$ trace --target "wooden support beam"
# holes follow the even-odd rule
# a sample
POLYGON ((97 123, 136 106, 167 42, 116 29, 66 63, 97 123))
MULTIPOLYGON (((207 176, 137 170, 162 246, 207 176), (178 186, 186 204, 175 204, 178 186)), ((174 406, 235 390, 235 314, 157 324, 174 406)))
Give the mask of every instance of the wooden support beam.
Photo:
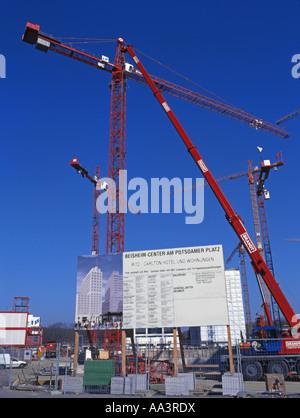
POLYGON ((176 328, 173 328, 173 342, 174 348, 173 352, 174 362, 174 376, 177 376, 178 374, 178 359, 177 342, 177 332, 176 328))
POLYGON ((122 365, 121 376, 125 377, 126 375, 126 331, 124 330, 122 330, 122 336, 121 334, 122 340, 122 365))
POLYGON ((228 342, 229 360, 230 370, 230 374, 233 375, 234 373, 233 353, 232 350, 231 338, 230 329, 230 325, 227 325, 227 330, 228 342))
POLYGON ((77 372, 78 358, 78 354, 79 336, 79 331, 77 330, 75 330, 75 338, 74 355, 73 372, 73 376, 75 377, 77 372))
POLYGON ((182 342, 182 334, 180 326, 178 329, 178 334, 179 338, 180 348, 182 363, 183 372, 185 373, 186 371, 186 366, 184 350, 182 342))

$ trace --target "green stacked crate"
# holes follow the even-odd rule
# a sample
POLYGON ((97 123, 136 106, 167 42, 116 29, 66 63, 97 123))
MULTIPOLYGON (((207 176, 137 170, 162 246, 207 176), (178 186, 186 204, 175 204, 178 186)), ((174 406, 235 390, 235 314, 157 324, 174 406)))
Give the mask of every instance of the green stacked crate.
POLYGON ((84 371, 83 384, 88 391, 93 390, 98 390, 108 388, 111 381, 111 377, 115 376, 115 360, 94 360, 92 361, 85 361, 84 366, 84 371))

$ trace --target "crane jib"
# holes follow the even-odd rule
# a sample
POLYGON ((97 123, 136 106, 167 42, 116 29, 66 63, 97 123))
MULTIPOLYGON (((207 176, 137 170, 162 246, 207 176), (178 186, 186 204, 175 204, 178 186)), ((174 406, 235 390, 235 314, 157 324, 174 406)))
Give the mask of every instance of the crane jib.
MULTIPOLYGON (((149 75, 160 91, 164 92, 209 110, 216 112, 225 116, 246 124, 257 130, 262 130, 282 138, 288 138, 289 134, 276 124, 269 123, 254 115, 220 101, 205 96, 186 88, 167 81, 155 76, 149 75)), ((65 44, 51 36, 45 34, 40 31, 40 26, 27 22, 22 40, 30 44, 35 44, 38 50, 46 52, 49 50, 103 70, 112 73, 116 68, 114 63, 110 63, 107 57, 104 59, 95 56, 76 49, 70 46, 65 44)), ((123 69, 126 78, 133 80, 142 84, 147 84, 142 74, 131 65, 129 70, 126 63, 123 69)), ((138 65, 139 59, 135 55, 135 64, 138 65)), ((124 41, 119 39, 118 42, 124 45, 124 41)), ((124 51, 127 50, 123 45, 124 51)))

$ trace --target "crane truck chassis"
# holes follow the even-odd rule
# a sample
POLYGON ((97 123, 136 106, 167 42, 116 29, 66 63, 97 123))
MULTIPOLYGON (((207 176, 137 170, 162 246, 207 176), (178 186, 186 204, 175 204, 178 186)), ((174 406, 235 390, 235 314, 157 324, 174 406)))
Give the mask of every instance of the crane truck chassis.
MULTIPOLYGON (((256 381, 263 379, 267 373, 274 374, 282 374, 284 378, 300 378, 300 339, 293 338, 288 336, 280 335, 280 331, 275 326, 265 326, 261 327, 253 328, 252 333, 252 339, 245 343, 242 343, 234 349, 233 355, 235 370, 236 372, 241 371, 245 380, 256 381)), ((221 358, 221 372, 229 371, 229 356, 224 354, 221 358)))

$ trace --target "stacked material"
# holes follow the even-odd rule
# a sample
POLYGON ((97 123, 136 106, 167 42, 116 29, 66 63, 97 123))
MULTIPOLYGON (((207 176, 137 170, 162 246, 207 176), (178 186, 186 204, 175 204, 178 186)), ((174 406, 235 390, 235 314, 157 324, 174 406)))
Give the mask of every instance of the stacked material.
POLYGON ((147 389, 147 378, 146 374, 141 374, 137 375, 129 375, 125 377, 112 377, 111 381, 110 394, 121 394, 134 395, 138 392, 145 392, 147 389))

